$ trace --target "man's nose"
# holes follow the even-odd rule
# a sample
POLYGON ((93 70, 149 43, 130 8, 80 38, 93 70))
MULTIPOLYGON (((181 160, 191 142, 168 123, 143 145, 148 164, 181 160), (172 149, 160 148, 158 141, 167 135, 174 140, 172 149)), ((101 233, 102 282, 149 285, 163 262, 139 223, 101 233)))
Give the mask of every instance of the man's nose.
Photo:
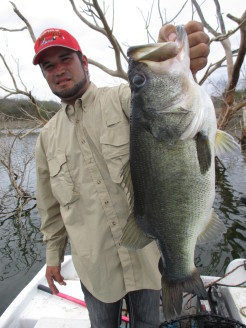
POLYGON ((58 63, 56 66, 56 75, 59 76, 65 73, 65 67, 62 63, 58 63))

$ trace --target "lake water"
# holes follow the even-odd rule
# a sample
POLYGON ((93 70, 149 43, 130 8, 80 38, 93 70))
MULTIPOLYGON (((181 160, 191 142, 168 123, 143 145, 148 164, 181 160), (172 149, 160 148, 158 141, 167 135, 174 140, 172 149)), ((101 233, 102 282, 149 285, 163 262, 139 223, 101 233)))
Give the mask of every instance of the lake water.
MULTIPOLYGON (((226 233, 218 240, 203 246, 197 246, 195 257, 196 265, 202 275, 222 275, 229 262, 233 259, 241 257, 245 257, 246 243, 246 206, 242 203, 240 199, 242 195, 246 195, 246 151, 244 150, 243 155, 230 159, 223 159, 223 163, 226 169, 224 171, 220 165, 216 173, 217 178, 216 187, 216 198, 214 207, 217 213, 224 223, 227 229, 226 233)), ((17 217, 6 215, 0 215, 0 295, 1 299, 0 306, 0 316, 15 297, 29 282, 38 271, 45 263, 45 246, 42 241, 42 236, 39 231, 40 221, 37 209, 33 208, 32 210, 24 212, 21 218, 21 225, 17 217)), ((34 147, 36 140, 36 135, 30 135, 25 142, 18 142, 15 151, 13 160, 21 170, 22 161, 19 160, 33 153, 34 147)), ((11 197, 12 192, 9 181, 3 166, 0 166, 0 189, 1 195, 0 211, 4 208, 2 202, 4 193, 11 197)), ((29 164, 24 186, 32 193, 35 194, 35 178, 34 161, 32 160, 29 164)), ((5 205, 9 203, 9 210, 13 208, 13 199, 9 198, 5 205)), ((28 204, 27 209, 33 207, 35 202, 28 204)), ((10 142, 10 137, 6 137, 5 143, 10 142)), ((67 253, 70 252, 68 248, 67 253)))

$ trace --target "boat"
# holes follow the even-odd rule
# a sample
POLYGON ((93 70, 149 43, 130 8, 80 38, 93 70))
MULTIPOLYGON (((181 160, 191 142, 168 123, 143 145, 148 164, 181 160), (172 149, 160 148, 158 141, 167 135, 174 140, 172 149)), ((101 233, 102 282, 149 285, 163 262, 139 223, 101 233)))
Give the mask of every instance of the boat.
MULTIPOLYGON (((45 265, 31 281, 17 296, 5 311, 0 318, 0 328, 73 328, 77 327, 86 328, 90 328, 90 322, 88 312, 81 289, 79 280, 73 264, 71 255, 66 255, 62 267, 62 273, 67 284, 66 286, 59 286, 59 295, 53 295, 49 289, 45 277, 45 265)), ((159 326, 171 328, 175 327, 246 327, 246 259, 236 259, 229 264, 223 277, 201 276, 204 284, 208 291, 208 300, 201 300, 196 297, 192 297, 184 294, 183 307, 181 317, 175 320, 167 322, 163 319, 163 323, 159 326), (226 325, 195 325, 194 322, 199 322, 197 318, 203 318, 203 322, 205 317, 211 321, 211 318, 220 318, 220 323, 226 320, 226 325), (180 321, 185 322, 186 326, 178 325, 180 321), (189 319, 189 325, 186 324, 189 319), (228 324, 232 322, 232 326, 228 324)), ((122 314, 122 323, 121 327, 129 327, 129 320, 126 314, 122 314)))

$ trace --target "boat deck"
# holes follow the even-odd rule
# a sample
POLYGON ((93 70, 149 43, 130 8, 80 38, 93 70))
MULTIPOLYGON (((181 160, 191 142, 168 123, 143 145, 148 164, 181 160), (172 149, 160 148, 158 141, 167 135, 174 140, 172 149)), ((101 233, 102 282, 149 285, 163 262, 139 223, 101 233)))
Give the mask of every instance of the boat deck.
MULTIPOLYGON (((38 285, 42 285, 47 286, 45 275, 45 265, 33 279, 14 300, 0 318, 0 328, 78 328, 90 328, 90 323, 89 316, 86 307, 63 298, 48 293, 38 289, 38 285)), ((223 316, 236 320, 246 326, 246 259, 238 259, 231 262, 226 271, 227 275, 223 279, 219 281, 220 284, 233 286, 238 285, 244 285, 239 287, 217 286, 216 291, 213 295, 216 299, 219 309, 223 316)), ((62 274, 64 277, 67 285, 58 287, 60 292, 80 300, 84 300, 83 294, 80 285, 80 281, 74 268, 71 256, 66 256, 62 266, 62 274)), ((198 309, 198 303, 196 297, 191 298, 191 295, 186 295, 183 301, 183 306, 182 315, 186 316, 196 314, 198 309)), ((221 278, 217 277, 202 276, 205 287, 221 278)), ((204 306, 209 308, 209 304, 205 304, 204 306)), ((127 327, 126 323, 122 326, 127 327)))

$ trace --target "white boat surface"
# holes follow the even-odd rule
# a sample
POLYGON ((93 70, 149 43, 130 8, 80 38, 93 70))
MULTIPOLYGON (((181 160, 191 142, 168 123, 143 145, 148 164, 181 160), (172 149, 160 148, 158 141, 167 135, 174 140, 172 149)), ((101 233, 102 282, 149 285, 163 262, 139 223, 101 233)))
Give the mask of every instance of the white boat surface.
MULTIPOLYGON (((50 294, 38 289, 39 284, 47 286, 45 275, 45 265, 31 281, 17 296, 5 311, 0 318, 0 328, 71 328, 90 328, 90 321, 86 307, 63 298, 50 294)), ((244 327, 246 324, 246 259, 236 259, 231 262, 226 270, 226 274, 223 278, 207 276, 201 276, 205 286, 221 279, 216 287, 216 292, 212 293, 217 309, 221 315, 227 316, 241 324, 239 327, 244 327)), ((60 292, 78 299, 83 300, 83 294, 80 285, 80 281, 74 268, 71 255, 67 255, 62 265, 62 273, 67 284, 66 286, 58 286, 60 292)), ((205 312, 210 312, 209 304, 198 302, 196 297, 192 298, 188 294, 184 299, 184 306, 182 316, 189 315, 193 315, 199 311, 201 306, 205 312)))
MULTIPOLYGON (((40 284, 48 286, 45 276, 46 265, 44 266, 31 281, 17 296, 5 311, 0 318, 0 327, 3 328, 54 328, 74 328, 76 327, 87 328, 91 327, 87 308, 70 301, 48 293, 38 289, 38 285, 40 284)), ((66 286, 58 286, 59 291, 70 296, 83 300, 83 295, 80 284, 80 281, 74 268, 71 255, 66 255, 62 267, 62 274, 64 277, 67 284, 66 286)))

